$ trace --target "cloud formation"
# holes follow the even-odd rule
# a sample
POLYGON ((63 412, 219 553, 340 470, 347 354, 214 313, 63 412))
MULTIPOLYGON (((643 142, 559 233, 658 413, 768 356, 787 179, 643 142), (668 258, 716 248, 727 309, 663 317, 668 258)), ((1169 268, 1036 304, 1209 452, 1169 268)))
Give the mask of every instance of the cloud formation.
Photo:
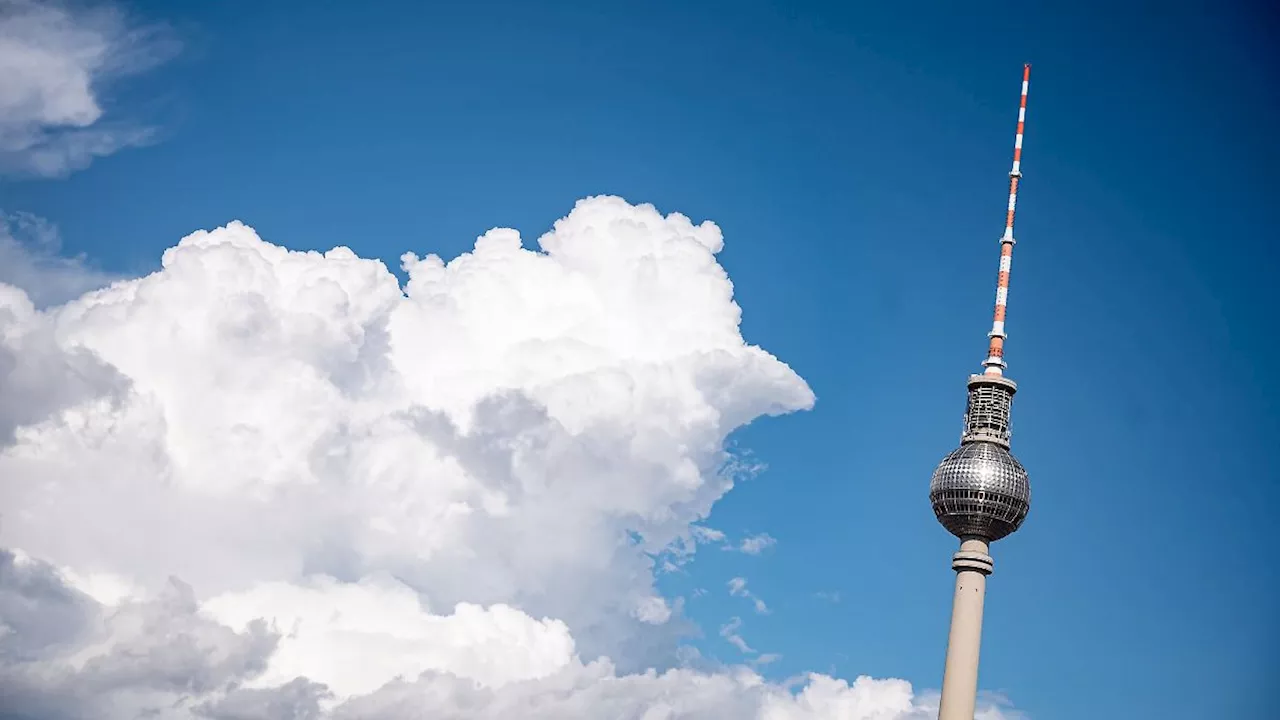
POLYGON ((776 539, 766 533, 761 533, 757 535, 744 538, 738 547, 738 550, 749 555, 759 555, 765 550, 777 544, 776 539))
POLYGON ((719 635, 740 652, 744 654, 753 654, 757 651, 751 647, 745 640, 739 632, 742 625, 742 619, 736 616, 720 627, 719 635))
POLYGON ((108 4, 91 5, 35 0, 0 0, 0 174, 52 177, 62 176, 89 165, 95 157, 107 156, 125 147, 146 143, 154 136, 154 128, 108 116, 102 102, 102 88, 122 78, 151 68, 176 54, 178 45, 172 33, 162 25, 134 23, 119 7, 108 4))
POLYGON ((741 577, 734 577, 729 580, 727 584, 730 595, 747 599, 751 601, 755 610, 759 614, 767 614, 770 612, 766 603, 747 588, 747 582, 745 578, 741 577))
MULTIPOLYGON (((0 420, 0 547, 0 610, 0 694, 21 714, 45 718, 153 716, 165 720, 280 718, 407 720, 414 718, 756 718, 763 720, 915 720, 937 710, 903 681, 806 676, 797 686, 769 682, 748 667, 722 668, 678 652, 688 629, 680 598, 664 598, 653 585, 662 554, 694 547, 698 524, 744 471, 725 450, 726 435, 755 418, 811 408, 813 392, 784 362, 742 339, 731 283, 714 257, 723 245, 719 227, 608 196, 582 200, 528 251, 514 230, 492 229, 457 259, 404 254, 405 286, 380 263, 339 247, 324 253, 287 251, 238 223, 192 234, 164 254, 161 270, 39 311, 17 287, 0 284, 0 420)), ((992 704, 983 720, 1013 718, 992 704)))
POLYGON ((76 298, 88 291, 102 287, 119 278, 91 267, 83 257, 66 257, 60 254, 61 242, 57 228, 47 221, 29 213, 7 213, 0 209, 0 282, 20 288, 36 307, 44 307, 76 298))

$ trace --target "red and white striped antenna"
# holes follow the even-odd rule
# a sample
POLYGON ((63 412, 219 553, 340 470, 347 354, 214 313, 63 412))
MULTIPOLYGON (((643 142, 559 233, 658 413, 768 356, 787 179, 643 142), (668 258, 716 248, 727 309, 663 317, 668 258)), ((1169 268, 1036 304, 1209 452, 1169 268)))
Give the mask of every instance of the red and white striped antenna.
POLYGON ((990 335, 988 357, 983 363, 985 375, 1002 375, 1006 364, 1003 358, 1007 301, 1013 247, 1016 243, 1013 232, 1018 185, 1021 177, 1020 164, 1029 84, 1030 64, 1024 64, 1020 104, 1015 141, 1012 168, 1010 172, 1010 187, 1005 231, 1000 240, 1001 250, 993 326, 990 335))

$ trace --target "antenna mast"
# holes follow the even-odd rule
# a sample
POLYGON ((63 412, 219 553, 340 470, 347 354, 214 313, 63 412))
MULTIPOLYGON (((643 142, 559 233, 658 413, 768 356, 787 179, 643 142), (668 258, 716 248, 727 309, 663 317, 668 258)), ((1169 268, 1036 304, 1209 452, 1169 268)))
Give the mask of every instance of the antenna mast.
POLYGON ((983 362, 985 375, 1002 375, 1006 364, 1003 358, 1008 291, 1013 247, 1016 243, 1013 231, 1018 186, 1021 178, 1020 159, 1022 148, 1029 82, 1030 63, 1024 65, 1019 112, 1015 140, 1012 168, 1010 172, 1010 187, 1005 232, 1000 240, 1001 251, 993 325, 990 334, 988 358, 983 362))

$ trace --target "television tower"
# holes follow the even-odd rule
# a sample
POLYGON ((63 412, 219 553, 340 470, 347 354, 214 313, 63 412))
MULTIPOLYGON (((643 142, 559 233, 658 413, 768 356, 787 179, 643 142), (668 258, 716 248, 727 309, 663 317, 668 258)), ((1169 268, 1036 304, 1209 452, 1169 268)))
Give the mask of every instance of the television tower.
POLYGON ((993 561, 988 553, 990 544, 1018 530, 1029 510, 1030 490, 1027 472, 1009 451, 1011 402, 1018 386, 1004 375, 1004 354, 1006 308, 1014 238, 1013 231, 1017 191, 1021 177, 1020 163, 1030 70, 1030 64, 1024 66, 1005 230, 999 242, 1001 248, 994 317, 983 373, 969 376, 967 404, 960 446, 945 457, 934 471, 930 485, 930 500, 935 515, 944 528, 960 539, 960 548, 951 561, 957 575, 938 720, 974 720, 981 634, 986 578, 993 570, 993 561))

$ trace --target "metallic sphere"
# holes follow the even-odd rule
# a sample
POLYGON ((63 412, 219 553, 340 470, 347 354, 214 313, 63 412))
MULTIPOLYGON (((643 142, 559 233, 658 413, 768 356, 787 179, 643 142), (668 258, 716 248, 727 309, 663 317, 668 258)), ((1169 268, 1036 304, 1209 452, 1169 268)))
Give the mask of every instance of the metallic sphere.
POLYGON ((991 542, 1005 537, 1018 529, 1029 511, 1030 491, 1028 473, 1004 446, 991 442, 966 442, 943 459, 934 472, 930 485, 930 499, 936 517, 947 530, 957 537, 979 537, 991 542))

